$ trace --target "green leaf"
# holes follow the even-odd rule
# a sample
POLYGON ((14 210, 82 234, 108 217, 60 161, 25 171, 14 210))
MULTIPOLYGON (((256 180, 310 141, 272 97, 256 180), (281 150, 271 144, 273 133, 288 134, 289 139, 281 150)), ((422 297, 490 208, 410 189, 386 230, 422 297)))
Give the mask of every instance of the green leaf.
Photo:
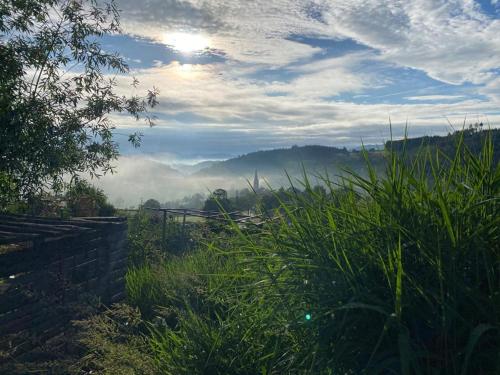
POLYGON ((471 332, 470 336, 465 349, 465 357, 464 362, 462 366, 461 375, 466 375, 470 359, 474 350, 480 339, 487 331, 495 329, 496 330, 497 328, 491 325, 485 324, 480 324, 474 328, 471 332))

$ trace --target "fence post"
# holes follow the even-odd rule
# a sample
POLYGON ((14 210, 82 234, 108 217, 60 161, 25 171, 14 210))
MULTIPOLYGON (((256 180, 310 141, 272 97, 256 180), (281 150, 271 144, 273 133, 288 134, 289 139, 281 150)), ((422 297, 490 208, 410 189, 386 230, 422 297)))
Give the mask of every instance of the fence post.
POLYGON ((165 210, 163 210, 163 214, 162 231, 162 250, 164 250, 165 252, 166 247, 165 242, 166 244, 166 227, 167 211, 165 210))
POLYGON ((186 242, 187 244, 185 231, 186 219, 187 211, 188 210, 184 209, 183 214, 182 232, 182 239, 183 249, 187 248, 186 247, 186 242))

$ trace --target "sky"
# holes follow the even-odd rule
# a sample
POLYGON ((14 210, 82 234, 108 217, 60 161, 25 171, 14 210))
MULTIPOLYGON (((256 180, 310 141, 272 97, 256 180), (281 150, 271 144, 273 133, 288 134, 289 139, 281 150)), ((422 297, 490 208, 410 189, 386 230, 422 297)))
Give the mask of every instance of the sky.
MULTIPOLYGON (((222 159, 253 151, 294 145, 315 144, 352 147, 361 144, 379 144, 389 138, 389 124, 393 123, 394 137, 401 137, 407 124, 409 136, 443 134, 471 123, 479 122, 496 127, 500 122, 500 0, 405 0, 401 1, 365 0, 294 1, 289 0, 116 0, 121 16, 122 35, 106 36, 102 42, 103 49, 118 52, 124 56, 141 85, 135 90, 140 93, 154 86, 160 91, 159 104, 152 113, 158 118, 153 129, 126 116, 115 116, 117 139, 123 154, 146 154, 189 162, 210 159, 222 159), (127 143, 125 134, 138 130, 144 134, 142 148, 135 150, 127 143)), ((120 81, 120 92, 131 93, 130 78, 120 81)))

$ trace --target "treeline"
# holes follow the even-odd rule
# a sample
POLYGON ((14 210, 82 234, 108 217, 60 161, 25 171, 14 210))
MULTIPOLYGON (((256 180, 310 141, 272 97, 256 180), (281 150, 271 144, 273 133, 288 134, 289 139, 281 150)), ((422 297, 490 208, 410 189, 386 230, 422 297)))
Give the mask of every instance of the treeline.
POLYGON ((452 157, 456 151, 459 144, 462 143, 467 146, 467 150, 479 155, 487 136, 491 138, 492 143, 495 150, 494 162, 498 162, 498 158, 500 146, 500 129, 491 129, 485 130, 482 122, 469 125, 466 129, 456 131, 445 136, 426 136, 386 142, 385 146, 386 150, 392 150, 398 153, 406 152, 413 157, 418 152, 424 149, 438 150, 447 156, 452 157))
POLYGON ((308 189, 304 187, 290 187, 286 188, 282 187, 276 190, 271 190, 262 188, 257 191, 247 189, 238 190, 234 192, 234 196, 229 197, 224 189, 218 189, 207 198, 202 208, 207 211, 227 211, 225 212, 238 211, 251 213, 272 214, 273 210, 278 209, 283 203, 290 203, 290 197, 292 194, 297 196, 310 196, 311 193, 325 197, 327 196, 327 191, 324 186, 318 185, 308 189))
POLYGON ((63 218, 74 217, 85 217, 99 216, 103 217, 115 215, 117 210, 109 201, 103 190, 96 187, 85 180, 76 179, 65 186, 65 190, 57 193, 51 192, 46 192, 33 196, 28 200, 15 199, 6 204, 1 211, 17 214, 26 214, 38 216, 63 218))
MULTIPOLYGON (((340 148, 316 145, 310 145, 308 146, 295 146, 285 149, 278 149, 254 152, 231 159, 215 163, 209 167, 203 169, 195 174, 199 176, 228 175, 226 176, 253 176, 256 169, 263 175, 268 176, 281 176, 286 171, 293 176, 301 176, 304 169, 311 173, 315 172, 318 173, 337 173, 343 168, 348 168, 356 171, 360 171, 365 167, 362 153, 356 150, 349 151, 345 148, 340 148)), ((383 153, 374 149, 371 149, 372 162, 378 165, 383 165, 383 153)))

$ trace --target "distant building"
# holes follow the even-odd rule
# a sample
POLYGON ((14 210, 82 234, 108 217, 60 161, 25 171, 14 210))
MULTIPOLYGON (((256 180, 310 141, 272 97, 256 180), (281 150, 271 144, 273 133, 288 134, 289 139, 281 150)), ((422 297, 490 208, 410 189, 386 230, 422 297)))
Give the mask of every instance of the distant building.
POLYGON ((255 172, 253 184, 253 190, 257 192, 257 190, 258 192, 260 187, 259 184, 259 180, 257 170, 255 170, 255 172))

